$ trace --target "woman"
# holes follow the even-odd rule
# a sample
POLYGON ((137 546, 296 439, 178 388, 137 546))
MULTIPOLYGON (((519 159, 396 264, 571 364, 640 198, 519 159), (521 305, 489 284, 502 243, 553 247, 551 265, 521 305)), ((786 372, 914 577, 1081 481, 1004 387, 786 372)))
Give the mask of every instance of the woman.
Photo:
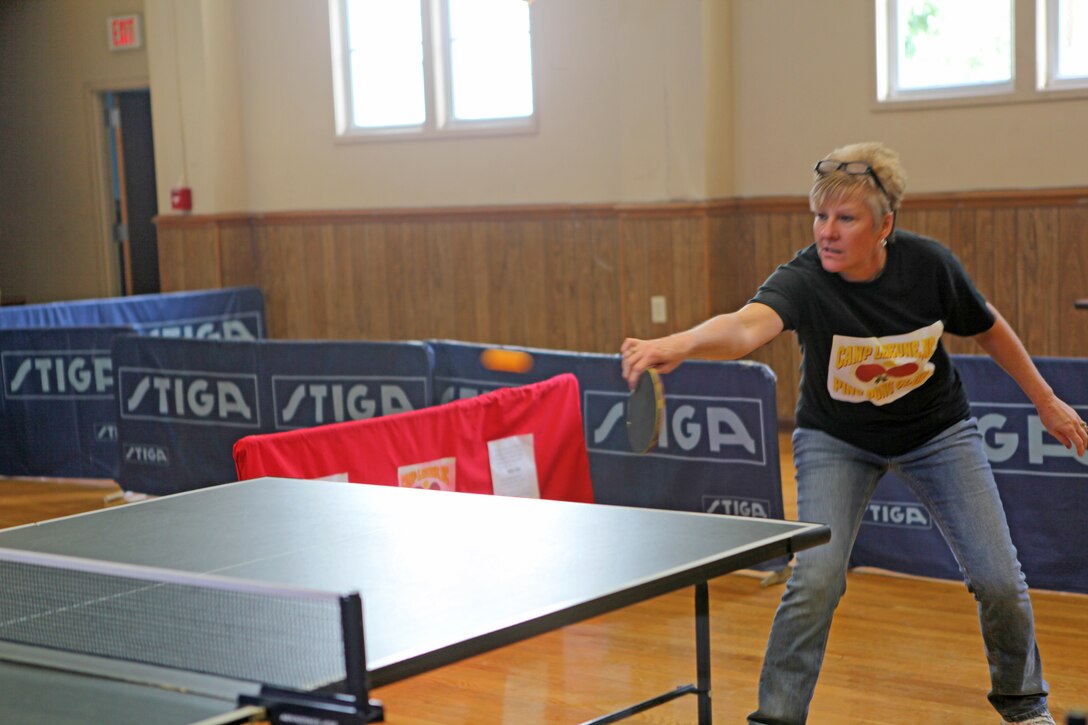
POLYGON ((759 687, 759 707, 748 722, 779 725, 805 722, 822 661, 834 610, 845 589, 848 558, 869 500, 882 474, 893 469, 927 507, 954 553, 978 607, 992 685, 989 699, 1006 723, 1051 723, 1028 592, 977 426, 958 376, 940 340, 944 332, 972 338, 1012 376, 1034 404, 1047 431, 1083 456, 1088 440, 1088 428, 1073 409, 1053 394, 1008 323, 981 295, 951 252, 933 240, 893 228, 906 180, 897 153, 878 143, 860 143, 837 149, 817 164, 809 201, 814 214, 814 243, 776 270, 742 309, 715 317, 687 331, 654 340, 626 339, 621 347, 624 377, 632 388, 648 366, 667 373, 689 357, 731 359, 743 357, 787 330, 796 332, 802 351, 802 377, 793 441, 797 480, 798 519, 827 523, 833 532, 830 544, 800 552, 771 629, 759 687))

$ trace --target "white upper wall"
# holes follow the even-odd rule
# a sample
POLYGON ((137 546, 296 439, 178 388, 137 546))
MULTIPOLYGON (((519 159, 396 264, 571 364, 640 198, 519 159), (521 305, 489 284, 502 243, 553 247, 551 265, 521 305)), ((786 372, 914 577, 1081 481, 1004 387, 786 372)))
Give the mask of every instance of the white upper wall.
POLYGON ((553 203, 622 203, 806 194, 813 162, 834 147, 857 140, 881 140, 900 150, 909 175, 909 193, 1088 185, 1088 146, 1080 142, 1088 115, 1088 99, 889 111, 874 106, 872 0, 540 0, 532 5, 539 125, 534 133, 478 138, 346 142, 335 138, 327 0, 146 0, 151 26, 172 12, 183 66, 175 72, 170 36, 150 52, 162 200, 181 173, 175 103, 179 75, 186 122, 186 177, 194 192, 195 213, 553 203))
MULTIPOLYGON (((873 109, 873 0, 537 0, 532 4, 539 126, 533 134, 467 139, 342 143, 334 137, 328 0, 0 0, 0 292, 34 302, 118 294, 117 251, 109 237, 110 208, 103 132, 96 119, 101 91, 151 86, 160 210, 169 214, 169 191, 181 178, 193 189, 195 214, 476 205, 629 203, 806 194, 812 163, 834 146, 857 140, 880 139, 900 150, 910 177, 908 193, 1088 186, 1088 99, 897 111, 873 109), (112 53, 106 50, 105 17, 130 12, 143 13, 146 50, 112 53)), ((1019 22, 1032 23, 1032 2, 1021 1, 1019 22)), ((1022 76, 1028 49, 1018 48, 1022 76)))
MULTIPOLYGON (((707 178, 702 37, 703 0, 542 0, 531 6, 539 122, 535 133, 473 138, 347 142, 335 138, 328 6, 325 0, 233 0, 234 39, 207 36, 186 43, 185 32, 208 23, 192 16, 210 13, 207 3, 147 0, 149 23, 175 16, 182 60, 180 72, 185 133, 185 177, 193 189, 194 213, 323 209, 651 201, 704 198, 707 178), (245 199, 225 200, 206 149, 213 144, 232 154, 234 147, 216 139, 234 130, 209 129, 213 118, 232 112, 221 92, 210 105, 208 85, 231 52, 235 53, 241 145, 234 168, 244 167, 244 180, 227 186, 245 189, 245 199)), ((156 113, 156 138, 164 209, 168 189, 181 175, 176 108, 164 108, 176 102, 174 64, 169 34, 150 61, 156 113), (164 98, 155 92, 161 82, 172 91, 164 98)))
MULTIPOLYGON (((736 131, 734 180, 739 196, 808 194, 812 165, 831 149, 855 141, 879 140, 900 151, 908 176, 907 193, 1088 186, 1088 144, 1083 142, 1088 125, 1088 99, 889 111, 874 109, 874 2, 870 0, 735 0, 733 9, 736 70, 734 93, 736 131)), ((1033 2, 1018 3, 1018 23, 1032 24, 1033 2)), ((1019 48, 1021 69, 1025 67, 1023 54, 1031 49, 1019 48)))

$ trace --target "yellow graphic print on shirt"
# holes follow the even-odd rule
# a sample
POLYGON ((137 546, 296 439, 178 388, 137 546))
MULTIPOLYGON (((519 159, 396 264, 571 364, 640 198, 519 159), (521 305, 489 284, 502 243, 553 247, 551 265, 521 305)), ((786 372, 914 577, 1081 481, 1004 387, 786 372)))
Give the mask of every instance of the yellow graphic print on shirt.
POLYGON ((934 374, 934 365, 929 361, 935 351, 943 330, 943 323, 938 321, 931 325, 903 335, 863 338, 838 335, 833 336, 827 383, 830 395, 835 400, 857 403, 868 402, 879 406, 895 401, 921 386, 934 374))

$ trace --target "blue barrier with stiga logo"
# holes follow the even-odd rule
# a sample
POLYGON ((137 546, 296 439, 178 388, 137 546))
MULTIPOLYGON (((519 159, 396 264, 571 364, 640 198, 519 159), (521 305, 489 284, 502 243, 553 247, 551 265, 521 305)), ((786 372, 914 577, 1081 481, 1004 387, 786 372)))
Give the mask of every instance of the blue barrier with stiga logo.
POLYGON ((0 309, 0 329, 36 327, 82 327, 102 325, 127 325, 142 334, 174 338, 249 340, 265 338, 266 332, 263 291, 256 287, 235 288, 143 295, 125 297, 15 306, 0 309))
POLYGON ((434 378, 437 404, 475 395, 501 387, 528 384, 568 371, 577 377, 581 389, 582 413, 595 499, 599 503, 672 509, 758 517, 783 518, 775 397, 775 377, 766 365, 747 362, 687 362, 663 378, 666 402, 665 420, 656 448, 649 453, 640 455, 630 452, 625 425, 628 389, 620 374, 620 356, 518 348, 533 355, 533 368, 525 374, 488 370, 479 362, 486 345, 431 340, 435 358, 434 378))
POLYGON ((118 458, 111 343, 115 336, 132 333, 127 327, 103 327, 75 328, 0 329, 0 367, 3 377, 3 389, 0 395, 0 475, 93 478, 111 478, 116 475, 118 458))
MULTIPOLYGON (((10 333, 1 338, 9 369, 15 370, 17 355, 36 356, 35 366, 49 366, 54 359, 58 371, 69 358, 75 363, 66 370, 80 372, 79 362, 89 349, 100 367, 109 361, 110 338, 116 334, 137 332, 145 335, 172 338, 251 340, 265 337, 264 301, 262 291, 255 287, 235 288, 17 306, 0 308, 0 332, 10 333), (88 328, 104 327, 102 335, 94 335, 88 328)), ((11 398, 0 411, 0 430, 5 432, 0 453, 0 474, 57 477, 117 477, 119 461, 116 439, 116 416, 111 389, 108 396, 93 395, 69 385, 62 396, 56 387, 47 394, 11 398), (88 428, 94 438, 85 438, 88 428)), ((44 376, 46 367, 35 367, 44 376)), ((21 379, 29 385, 33 376, 21 379)))
MULTIPOLYGON (((1084 558, 1088 545, 1088 527, 1083 522, 1088 506, 1088 454, 1077 458, 1075 450, 1065 448, 1046 432, 1034 407, 1012 379, 987 356, 953 356, 953 360, 962 377, 1002 499, 1011 534, 1030 587, 1088 593, 1088 569, 1084 558)), ((933 519, 901 478, 888 475, 880 483, 864 519, 850 563, 856 566, 873 566, 919 575, 958 579, 962 576, 933 519)), ((1061 399, 1075 408, 1082 418, 1088 417, 1088 361, 1075 359, 1035 358, 1036 365, 1061 399)))
POLYGON ((129 490, 161 495, 237 480, 232 451, 235 441, 244 436, 392 414, 425 407, 431 403, 431 350, 422 343, 252 341, 242 342, 167 339, 143 336, 127 336, 116 339, 112 351, 116 384, 120 455, 119 484, 129 490))

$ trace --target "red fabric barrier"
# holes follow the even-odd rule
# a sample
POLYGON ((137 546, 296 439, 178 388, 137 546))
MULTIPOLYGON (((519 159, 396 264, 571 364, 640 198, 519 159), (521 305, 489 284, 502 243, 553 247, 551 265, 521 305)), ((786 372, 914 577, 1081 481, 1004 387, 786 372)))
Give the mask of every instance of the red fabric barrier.
POLYGON ((400 414, 243 438, 234 443, 233 454, 240 481, 269 475, 297 478, 346 477, 351 482, 450 489, 464 492, 493 494, 497 487, 502 494, 531 478, 533 461, 541 498, 592 503, 593 495, 581 415, 578 381, 572 374, 564 374, 538 383, 498 390, 471 398, 400 414), (520 444, 522 453, 531 445, 532 458, 521 459, 515 454, 496 455, 495 441, 520 444), (493 469, 500 473, 493 483, 493 469))

